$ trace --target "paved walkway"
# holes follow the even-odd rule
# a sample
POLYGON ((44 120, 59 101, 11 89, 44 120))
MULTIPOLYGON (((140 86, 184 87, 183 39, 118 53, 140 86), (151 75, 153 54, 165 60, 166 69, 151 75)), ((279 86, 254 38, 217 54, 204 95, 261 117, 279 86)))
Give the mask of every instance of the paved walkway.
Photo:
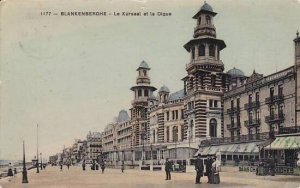
POLYGON ((12 178, 5 178, 0 180, 0 186, 4 188, 97 188, 101 187, 104 188, 113 188, 117 187, 126 188, 180 188, 184 187, 195 188, 209 188, 218 187, 229 188, 233 187, 238 188, 251 188, 255 187, 278 188, 300 188, 300 177, 290 176, 277 176, 273 177, 269 176, 262 177, 258 177, 251 173, 231 171, 229 172, 221 172, 221 184, 215 185, 207 184, 207 178, 205 177, 201 179, 202 184, 198 185, 194 184, 195 173, 172 173, 172 181, 166 181, 164 172, 154 172, 134 170, 126 170, 122 175, 120 169, 106 169, 105 174, 103 174, 99 171, 90 171, 92 170, 83 171, 78 167, 71 167, 68 171, 65 166, 64 169, 61 173, 58 167, 47 167, 47 169, 37 174, 35 170, 30 170, 28 174, 29 184, 21 184, 21 173, 12 178))

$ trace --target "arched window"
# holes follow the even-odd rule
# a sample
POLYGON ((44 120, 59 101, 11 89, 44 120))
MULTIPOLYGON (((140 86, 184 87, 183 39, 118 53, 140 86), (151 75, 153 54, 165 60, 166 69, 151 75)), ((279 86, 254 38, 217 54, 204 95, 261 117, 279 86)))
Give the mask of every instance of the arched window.
POLYGON ((198 19, 198 25, 202 24, 201 23, 201 15, 198 19))
POLYGON ((205 56, 205 47, 202 43, 199 47, 198 52, 200 57, 201 56, 205 56))
POLYGON ((217 137, 217 122, 215 118, 214 118, 210 120, 210 125, 209 123, 210 129, 209 135, 212 137, 217 137))
POLYGON ((178 129, 175 125, 173 128, 173 142, 177 142, 178 140, 178 129))
POLYGON ((256 120, 259 120, 260 118, 260 111, 258 110, 256 110, 256 120))
POLYGON ((142 90, 140 88, 138 91, 138 95, 139 97, 142 96, 142 90))
POLYGON ((283 116, 284 112, 284 107, 282 103, 281 105, 280 105, 278 110, 280 110, 278 112, 279 116, 283 116))
POLYGON ((148 90, 146 88, 144 91, 144 96, 148 96, 149 94, 148 90))
POLYGON ((147 71, 145 70, 143 70, 144 76, 147 76, 147 71))
POLYGON ((166 139, 168 143, 170 139, 169 138, 169 127, 167 127, 166 130, 166 139))
POLYGON ((275 114, 275 107, 273 106, 271 106, 270 113, 271 118, 273 119, 275 114))
POLYGON ((214 57, 215 55, 215 46, 214 45, 210 45, 209 48, 209 56, 214 57))
POLYGON ((189 134, 189 139, 193 139, 193 132, 194 124, 193 120, 190 121, 189 134))
POLYGON ((249 113, 249 123, 252 124, 253 118, 253 112, 251 110, 249 113))
POLYGON ((208 14, 206 17, 206 24, 211 24, 211 18, 208 14))
POLYGON ((193 46, 192 50, 191 54, 192 52, 192 59, 195 59, 195 48, 193 46))

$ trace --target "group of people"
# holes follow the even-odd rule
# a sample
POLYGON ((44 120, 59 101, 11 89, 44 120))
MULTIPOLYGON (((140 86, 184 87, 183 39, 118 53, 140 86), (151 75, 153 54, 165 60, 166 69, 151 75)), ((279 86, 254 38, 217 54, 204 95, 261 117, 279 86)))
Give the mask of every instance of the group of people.
MULTIPOLYGON (((200 180, 204 175, 207 176, 209 185, 210 184, 218 184, 220 183, 220 179, 218 171, 218 167, 216 157, 212 157, 208 156, 205 161, 201 158, 201 154, 198 154, 197 158, 195 162, 196 178, 196 184, 200 184, 201 183, 200 180), (204 165, 206 170, 204 174, 204 172, 204 165)), ((166 158, 165 169, 166 175, 166 179, 164 180, 171 180, 171 176, 172 166, 171 162, 167 159, 166 158)))
POLYGON ((218 184, 220 183, 220 179, 217 167, 218 167, 216 157, 211 158, 213 157, 208 156, 205 162, 205 174, 204 171, 204 162, 202 158, 201 160, 201 154, 198 154, 197 158, 195 162, 196 178, 196 184, 200 184, 201 183, 200 180, 203 175, 207 176, 208 180, 208 182, 206 183, 213 184, 218 184))
MULTIPOLYGON (((100 164, 96 163, 96 161, 93 161, 92 165, 91 166, 91 170, 98 170, 99 169, 99 165, 100 164)), ((104 173, 104 171, 106 167, 104 160, 100 165, 102 173, 104 173)), ((86 164, 85 159, 82 163, 82 170, 85 171, 86 169, 86 164)))

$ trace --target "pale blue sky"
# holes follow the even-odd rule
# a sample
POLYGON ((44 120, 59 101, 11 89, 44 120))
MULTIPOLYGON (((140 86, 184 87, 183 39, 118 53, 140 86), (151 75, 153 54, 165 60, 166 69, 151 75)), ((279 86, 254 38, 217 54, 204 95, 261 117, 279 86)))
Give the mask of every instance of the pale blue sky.
MULTIPOLYGON (((1 60, 1 100, 0 159, 21 159, 21 140, 25 139, 29 158, 35 154, 36 141, 35 137, 36 124, 40 124, 40 150, 46 155, 58 152, 63 148, 63 143, 67 146, 71 145, 75 138, 84 138, 89 130, 100 131, 116 116, 121 109, 129 109, 133 95, 129 88, 135 84, 136 74, 136 69, 142 60, 146 60, 151 68, 150 74, 152 83, 157 89, 164 84, 173 92, 181 89, 183 85, 181 79, 186 75, 185 66, 189 61, 189 55, 182 46, 192 38, 195 21, 191 18, 203 4, 203 0, 175 0, 129 1, 105 0, 101 1, 87 0, 60 0, 34 1, 8 0, 1 4, 1 60), (172 17, 82 17, 40 16, 40 11, 103 11, 111 12, 133 11, 172 12, 172 17)), ((226 71, 235 66, 243 70, 247 76, 255 69, 258 73, 268 74, 293 65, 294 61, 294 53, 293 40, 297 29, 300 29, 300 0, 209 0, 208 2, 218 14, 215 18, 215 24, 217 31, 217 37, 224 40, 228 46, 221 52, 221 58, 224 62, 226 71)))

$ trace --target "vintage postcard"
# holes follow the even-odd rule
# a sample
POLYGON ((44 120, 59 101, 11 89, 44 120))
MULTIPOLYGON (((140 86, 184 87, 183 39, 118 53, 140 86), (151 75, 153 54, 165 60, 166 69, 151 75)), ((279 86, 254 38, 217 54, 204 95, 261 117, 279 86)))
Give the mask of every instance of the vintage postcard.
POLYGON ((101 0, 1 0, 0 6, 0 188, 31 187, 80 188, 111 187, 179 187, 300 188, 300 0, 101 0))

